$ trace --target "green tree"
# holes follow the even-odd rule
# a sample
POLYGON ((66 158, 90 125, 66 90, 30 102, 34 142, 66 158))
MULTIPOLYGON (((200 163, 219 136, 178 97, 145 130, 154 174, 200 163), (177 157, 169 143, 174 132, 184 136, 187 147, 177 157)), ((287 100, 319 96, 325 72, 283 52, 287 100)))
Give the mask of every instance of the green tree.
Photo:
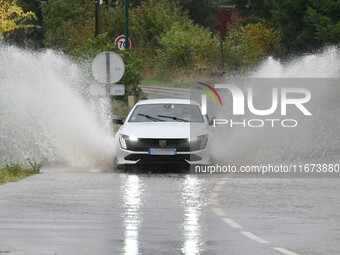
POLYGON ((236 10, 243 16, 248 18, 248 22, 258 22, 263 19, 269 20, 273 17, 271 12, 273 9, 275 0, 250 0, 252 1, 246 0, 237 0, 239 1, 235 1, 236 5, 236 10))
POLYGON ((282 35, 282 40, 283 44, 287 47, 288 51, 293 52, 302 52, 310 50, 313 43, 310 42, 314 34, 309 34, 310 30, 304 21, 304 16, 308 6, 310 0, 298 0, 294 1, 286 0, 285 0, 275 2, 275 7, 272 11, 273 16, 272 20, 274 24, 281 33, 282 35))
POLYGON ((262 22, 260 22, 253 24, 249 24, 240 28, 239 30, 235 29, 232 29, 226 41, 228 58, 227 61, 230 65, 237 69, 242 69, 239 71, 245 71, 253 67, 265 58, 269 56, 276 56, 280 54, 281 48, 281 37, 279 32, 269 25, 262 22))
POLYGON ((263 18, 273 23, 276 29, 281 32, 283 44, 289 52, 296 53, 301 53, 315 50, 325 45, 332 44, 338 44, 340 40, 340 2, 337 0, 327 0, 323 1, 315 0, 253 0, 241 0, 237 2, 237 8, 241 14, 249 17, 248 22, 256 22, 263 18))
POLYGON ((190 19, 194 21, 197 24, 201 26, 208 27, 212 29, 216 29, 217 23, 218 7, 215 0, 173 0, 174 4, 175 3, 184 10, 188 12, 190 19))
POLYGON ((135 38, 136 43, 139 45, 139 51, 145 51, 146 54, 152 54, 158 45, 158 37, 169 29, 175 22, 184 23, 189 21, 188 15, 175 5, 166 0, 147 0, 149 1, 142 2, 142 4, 131 10, 131 16, 130 14, 131 24, 131 37, 135 38))
POLYGON ((321 46, 329 44, 338 44, 340 41, 340 2, 331 0, 319 1, 313 0, 305 13, 304 18, 304 22, 307 28, 310 28, 304 32, 305 37, 309 39, 312 46, 321 46), (312 33, 312 38, 308 37, 312 33))
POLYGON ((51 0, 43 4, 42 8, 44 28, 46 32, 45 35, 45 42, 47 46, 65 50, 68 51, 86 42, 89 38, 93 37, 94 11, 94 5, 92 0, 66 0, 62 1, 56 0, 51 0))
POLYGON ((17 5, 22 8, 25 13, 30 12, 35 14, 36 18, 30 22, 34 26, 31 26, 28 30, 27 27, 22 27, 18 29, 13 32, 6 35, 6 41, 12 44, 20 45, 21 46, 35 48, 39 48, 44 47, 44 31, 42 28, 43 23, 42 22, 41 2, 38 0, 18 0, 17 5))
POLYGON ((21 28, 26 28, 33 27, 33 26, 31 22, 37 18, 33 12, 25 12, 22 8, 17 5, 17 1, 15 0, 0 0, 0 38, 6 33, 10 34, 11 33, 21 28))
POLYGON ((184 24, 177 22, 171 26, 169 30, 162 35, 159 39, 160 48, 157 51, 158 66, 160 74, 169 74, 174 70, 178 71, 182 69, 193 70, 214 69, 217 65, 219 58, 217 57, 219 46, 219 42, 218 38, 213 36, 210 30, 201 27, 191 22, 184 24))

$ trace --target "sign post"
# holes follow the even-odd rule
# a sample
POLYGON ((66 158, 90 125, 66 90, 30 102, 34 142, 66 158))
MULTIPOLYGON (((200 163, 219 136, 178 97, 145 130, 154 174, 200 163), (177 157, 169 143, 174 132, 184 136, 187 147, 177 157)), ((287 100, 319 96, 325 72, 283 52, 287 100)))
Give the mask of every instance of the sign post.
POLYGON ((128 43, 129 39, 129 27, 128 16, 129 0, 125 0, 125 9, 124 7, 125 13, 125 37, 126 39, 125 44, 125 48, 128 49, 129 49, 128 43))
POLYGON ((96 56, 92 62, 92 66, 91 67, 93 75, 97 82, 102 83, 106 85, 106 95, 112 95, 112 93, 117 93, 113 95, 121 95, 121 93, 125 94, 125 89, 124 85, 111 86, 120 80, 123 76, 125 71, 125 65, 123 60, 118 54, 111 52, 102 52, 96 56))
POLYGON ((110 53, 106 52, 105 54, 106 58, 106 68, 107 74, 106 78, 107 76, 106 81, 106 90, 108 95, 110 95, 110 68, 111 63, 110 62, 110 53))

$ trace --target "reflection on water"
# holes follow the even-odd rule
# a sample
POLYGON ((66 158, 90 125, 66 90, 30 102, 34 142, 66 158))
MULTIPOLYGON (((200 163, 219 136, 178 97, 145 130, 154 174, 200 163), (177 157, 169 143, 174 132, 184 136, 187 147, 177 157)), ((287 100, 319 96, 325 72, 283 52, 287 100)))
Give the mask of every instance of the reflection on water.
POLYGON ((130 255, 140 254, 139 239, 139 227, 142 221, 142 217, 141 210, 142 204, 141 197, 143 190, 143 184, 140 179, 138 175, 127 175, 124 185, 122 187, 124 213, 123 216, 124 220, 125 234, 123 254, 130 255))
POLYGON ((201 215, 201 211, 204 204, 202 200, 202 181, 193 176, 187 176, 182 184, 182 197, 184 212, 183 232, 184 238, 184 245, 182 248, 182 253, 188 255, 199 254, 202 248, 201 233, 201 228, 199 220, 201 215))

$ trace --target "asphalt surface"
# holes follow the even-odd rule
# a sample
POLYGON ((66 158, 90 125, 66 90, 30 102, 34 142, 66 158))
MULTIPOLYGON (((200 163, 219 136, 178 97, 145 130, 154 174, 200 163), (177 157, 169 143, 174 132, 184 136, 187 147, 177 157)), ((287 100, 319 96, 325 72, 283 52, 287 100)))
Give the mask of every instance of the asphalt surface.
POLYGON ((147 94, 150 99, 158 98, 162 99, 163 98, 171 98, 186 99, 190 98, 192 93, 196 91, 192 90, 191 92, 189 88, 171 88, 159 86, 154 86, 142 85, 141 87, 143 91, 147 94))
POLYGON ((92 169, 53 168, 45 169, 43 173, 18 182, 0 186, 0 254, 165 254, 318 254, 339 254, 340 250, 339 234, 340 230, 340 179, 285 179, 231 178, 227 176, 209 177, 184 174, 149 174, 107 173, 92 169))

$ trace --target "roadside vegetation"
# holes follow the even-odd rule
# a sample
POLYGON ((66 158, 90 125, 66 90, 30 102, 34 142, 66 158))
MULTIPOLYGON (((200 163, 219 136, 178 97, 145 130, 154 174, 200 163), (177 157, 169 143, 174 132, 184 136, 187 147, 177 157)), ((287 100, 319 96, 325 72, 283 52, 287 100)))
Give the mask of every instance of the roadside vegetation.
MULTIPOLYGON (((126 64, 126 74, 121 82, 126 85, 128 95, 143 96, 139 87, 140 83, 151 85, 167 85, 177 87, 186 86, 196 80, 211 82, 224 77, 248 72, 269 56, 284 60, 294 56, 316 51, 325 46, 340 44, 340 3, 336 0, 321 1, 311 0, 298 1, 282 0, 263 1, 259 0, 129 0, 129 32, 133 48, 129 51, 118 52, 114 45, 115 38, 124 33, 124 0, 104 0, 104 4, 100 6, 100 29, 98 37, 94 37, 95 9, 94 0, 56 0, 42 1, 20 0, 0 0, 0 41, 36 49, 51 48, 61 51, 82 63, 88 63, 98 53, 104 51, 113 51, 122 55, 126 64), (218 17, 226 6, 232 6, 233 11, 229 21, 225 26, 225 34, 218 29, 221 25, 218 17)), ((123 113, 127 97, 123 98, 112 107, 119 107, 123 113)))
MULTIPOLYGON (((286 58, 293 54, 301 54, 317 50, 321 47, 340 42, 340 23, 339 19, 340 5, 337 0, 321 1, 310 0, 302 1, 275 0, 271 1, 255 0, 250 1, 246 0, 235 1, 231 0, 130 0, 129 15, 130 35, 133 45, 131 65, 135 65, 137 60, 142 61, 140 68, 142 76, 146 79, 150 78, 186 81, 186 77, 205 77, 231 74, 248 71, 268 56, 279 58, 286 58), (220 6, 234 6, 234 13, 227 25, 226 35, 217 30, 219 23, 218 16, 221 10, 220 6)), ((5 41, 28 47, 39 48, 47 47, 60 50, 80 60, 88 59, 104 50, 116 50, 113 44, 116 37, 124 33, 124 0, 104 0, 104 4, 100 6, 100 29, 98 37, 94 39, 94 0, 57 0, 41 1, 19 0, 0 0, 0 37, 5 41)))
POLYGON ((0 168, 0 185, 3 184, 10 182, 15 182, 32 175, 40 173, 41 165, 34 164, 29 167, 24 167, 20 165, 10 164, 0 168))

